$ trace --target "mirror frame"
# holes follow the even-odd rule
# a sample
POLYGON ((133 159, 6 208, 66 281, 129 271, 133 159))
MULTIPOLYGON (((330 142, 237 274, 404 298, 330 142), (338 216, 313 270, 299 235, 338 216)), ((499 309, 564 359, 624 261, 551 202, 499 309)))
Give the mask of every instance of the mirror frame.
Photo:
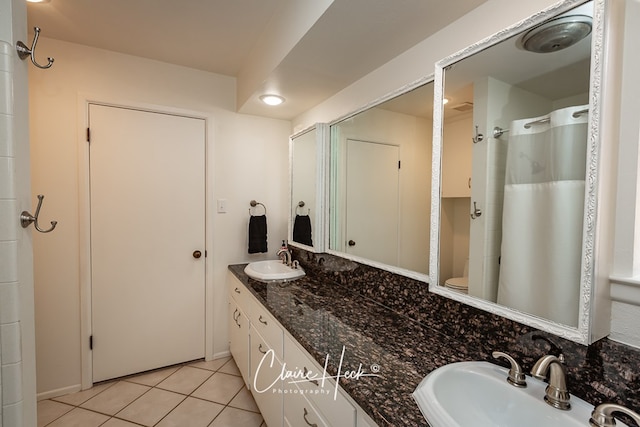
POLYGON ((325 227, 327 220, 326 214, 327 210, 328 186, 328 158, 329 152, 328 147, 329 129, 329 125, 325 123, 317 123, 294 134, 289 137, 289 207, 287 237, 287 245, 300 248, 311 252, 320 253, 325 251, 326 234, 325 227), (294 147, 295 139, 309 132, 315 132, 316 150, 316 160, 315 197, 316 211, 315 220, 312 225, 314 245, 310 246, 297 242, 293 241, 294 203, 298 203, 293 200, 294 179, 293 175, 294 147))
POLYGON ((518 322, 543 330, 572 341, 587 345, 602 337, 594 335, 594 312, 602 312, 595 309, 595 304, 605 304, 601 297, 599 302, 594 296, 603 292, 596 292, 596 287, 594 258, 596 231, 596 219, 600 149, 601 104, 603 91, 602 85, 604 60, 604 20, 605 0, 593 0, 593 21, 591 52, 589 100, 590 109, 588 130, 587 161, 587 174, 585 182, 585 205, 583 225, 583 242, 580 287, 579 316, 577 329, 477 298, 459 293, 439 285, 440 231, 441 166, 443 125, 444 72, 447 67, 535 26, 555 16, 587 2, 586 0, 564 0, 460 51, 437 62, 435 66, 433 160, 431 233, 429 270, 431 279, 429 290, 434 293, 518 322))
POLYGON ((435 83, 434 74, 429 74, 388 93, 330 122, 328 130, 329 141, 328 146, 328 157, 327 166, 328 166, 326 194, 326 209, 325 216, 326 218, 325 241, 324 245, 326 253, 387 271, 396 274, 414 279, 423 282, 430 283, 430 270, 427 274, 391 265, 330 249, 330 213, 330 204, 331 196, 330 191, 331 161, 330 128, 335 125, 343 121, 351 118, 363 112, 376 107, 385 102, 393 99, 420 87, 429 84, 434 84, 434 97, 435 95, 435 83))

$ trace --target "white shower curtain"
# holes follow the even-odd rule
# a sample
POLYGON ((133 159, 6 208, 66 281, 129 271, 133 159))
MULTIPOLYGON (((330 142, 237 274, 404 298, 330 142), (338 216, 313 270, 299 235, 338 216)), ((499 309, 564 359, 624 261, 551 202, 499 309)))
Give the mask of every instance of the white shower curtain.
POLYGON ((583 113, 573 118, 574 113, 588 110, 587 105, 558 109, 546 116, 512 121, 508 145, 505 182, 500 273, 497 303, 531 314, 570 326, 577 326, 580 278, 586 159, 588 113, 583 113))

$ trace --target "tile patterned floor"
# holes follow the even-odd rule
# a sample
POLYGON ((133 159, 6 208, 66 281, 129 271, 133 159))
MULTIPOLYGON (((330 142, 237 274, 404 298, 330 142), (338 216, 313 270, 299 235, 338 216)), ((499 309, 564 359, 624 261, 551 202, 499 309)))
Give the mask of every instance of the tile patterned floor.
POLYGON ((99 384, 87 390, 38 402, 38 427, 135 427, 140 426, 153 427, 262 427, 266 426, 251 394, 245 386, 235 363, 231 357, 208 362, 200 361, 179 366, 175 366, 99 384))

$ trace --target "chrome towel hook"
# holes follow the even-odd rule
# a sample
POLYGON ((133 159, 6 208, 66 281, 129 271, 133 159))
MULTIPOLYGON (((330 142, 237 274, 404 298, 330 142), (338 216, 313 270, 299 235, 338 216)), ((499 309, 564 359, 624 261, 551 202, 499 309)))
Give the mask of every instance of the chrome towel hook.
POLYGON ((16 42, 16 48, 19 58, 23 60, 30 57, 33 64, 37 67, 43 69, 47 69, 51 67, 54 61, 54 58, 48 57, 48 65, 41 65, 36 62, 35 55, 35 49, 40 32, 40 28, 36 26, 34 29, 35 33, 31 48, 30 49, 21 41, 16 42))
POLYGON ((44 197, 44 195, 36 195, 39 201, 35 213, 35 215, 31 215, 28 211, 23 211, 20 216, 21 226, 26 229, 33 222, 36 230, 42 233, 48 233, 52 231, 56 228, 57 221, 51 221, 51 228, 47 230, 42 229, 39 227, 38 220, 39 214, 44 197))
POLYGON ((471 138, 474 144, 481 142, 484 138, 484 135, 478 132, 478 125, 476 125, 475 128, 475 136, 471 138))
POLYGON ((470 215, 471 219, 475 219, 481 216, 482 212, 477 206, 477 202, 475 200, 473 203, 474 210, 470 215))

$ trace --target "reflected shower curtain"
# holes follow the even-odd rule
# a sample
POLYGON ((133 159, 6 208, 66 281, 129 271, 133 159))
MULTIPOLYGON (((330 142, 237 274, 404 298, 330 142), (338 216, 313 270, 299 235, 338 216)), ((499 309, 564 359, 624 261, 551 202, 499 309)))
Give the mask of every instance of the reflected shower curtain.
POLYGON ((511 125, 508 146, 505 182, 500 274, 498 290, 498 303, 512 308, 566 325, 577 326, 578 318, 580 275, 585 182, 588 114, 584 113, 573 117, 574 113, 587 110, 587 105, 560 109, 552 112, 547 116, 514 121, 511 125))

